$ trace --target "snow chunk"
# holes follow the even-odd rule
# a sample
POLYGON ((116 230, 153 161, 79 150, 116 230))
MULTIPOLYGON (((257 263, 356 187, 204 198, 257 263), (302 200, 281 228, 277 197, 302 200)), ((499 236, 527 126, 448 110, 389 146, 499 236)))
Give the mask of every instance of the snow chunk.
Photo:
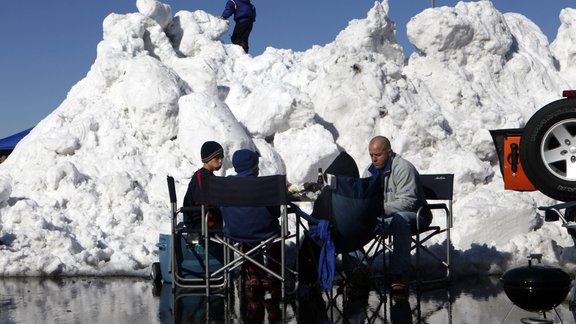
POLYGON ((332 135, 326 129, 321 126, 316 124, 302 129, 290 129, 285 132, 277 134, 274 139, 274 146, 283 159, 287 161, 287 180, 292 183, 312 182, 316 180, 318 168, 326 169, 333 160, 338 154, 338 148, 334 142, 332 135))
POLYGON ((12 187, 11 182, 12 184, 12 178, 8 175, 0 175, 0 205, 6 201, 8 200, 12 191, 12 187))
POLYGON ((225 159, 223 169, 230 167, 230 161, 233 153, 238 149, 245 148, 254 150, 255 146, 243 127, 236 119, 228 107, 220 101, 215 100, 215 98, 204 94, 194 93, 182 97, 179 101, 180 109, 178 118, 179 120, 179 127, 177 140, 185 156, 193 161, 200 161, 200 148, 204 142, 211 140, 219 142, 223 146, 225 154, 225 159))
MULTIPOLYGON (((568 77, 576 75, 576 24, 573 23, 576 21, 576 9, 567 8, 562 10, 560 14, 560 20, 561 24, 558 30, 557 37, 551 45, 551 49, 559 63, 561 71, 568 77)), ((573 88, 576 82, 576 78, 572 77, 570 79, 573 88)))
POLYGON ((167 33, 172 40, 175 48, 181 53, 186 56, 194 56, 207 47, 222 47, 222 43, 213 43, 228 31, 229 26, 227 20, 220 19, 201 10, 193 12, 181 11, 177 13, 173 21, 167 28, 167 33))
POLYGON ((410 20, 407 26, 408 39, 421 52, 425 55, 432 55, 444 60, 456 60, 461 64, 465 64, 469 59, 477 60, 486 54, 502 56, 508 52, 513 42, 512 36, 509 31, 502 14, 496 10, 490 1, 480 1, 471 3, 460 2, 455 8, 445 7, 427 9, 410 20))
POLYGON ((172 18, 171 6, 156 0, 137 0, 136 3, 139 12, 155 21, 163 28, 164 28, 171 22, 172 18))

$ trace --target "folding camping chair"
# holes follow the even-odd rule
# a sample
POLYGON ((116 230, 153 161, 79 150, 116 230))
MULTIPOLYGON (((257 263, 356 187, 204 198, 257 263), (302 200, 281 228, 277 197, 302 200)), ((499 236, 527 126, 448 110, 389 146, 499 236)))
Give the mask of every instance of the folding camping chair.
POLYGON ((432 211, 438 210, 444 213, 445 221, 443 225, 432 225, 422 229, 417 221, 417 229, 412 249, 416 249, 416 258, 417 280, 417 284, 429 284, 441 282, 446 282, 450 280, 450 256, 451 242, 450 231, 453 225, 452 202, 453 204, 453 184, 454 174, 426 174, 420 176, 425 194, 428 203, 426 207, 421 207, 418 211, 418 215, 426 208, 432 211), (444 275, 440 278, 423 280, 421 276, 422 270, 420 265, 421 261, 421 251, 425 252, 440 263, 444 269, 444 275), (428 246, 424 245, 430 239, 442 233, 445 233, 445 251, 443 256, 431 250, 428 246))
POLYGON ((171 282, 173 291, 180 288, 191 290, 215 289, 222 290, 227 287, 227 278, 222 274, 214 274, 206 276, 206 273, 211 273, 222 267, 228 257, 226 250, 214 240, 213 236, 222 232, 221 228, 210 229, 206 228, 190 228, 178 221, 180 215, 187 212, 201 211, 204 220, 206 211, 203 207, 184 207, 178 208, 175 186, 173 177, 168 176, 167 181, 172 213, 171 235, 160 234, 158 245, 160 262, 153 264, 153 277, 155 281, 160 279, 166 282, 171 282))
MULTIPOLYGON (((279 206, 281 211, 280 222, 280 232, 267 238, 249 250, 244 252, 239 246, 240 243, 224 234, 219 234, 212 236, 206 236, 206 244, 218 243, 225 247, 227 257, 224 265, 219 269, 213 272, 209 271, 207 263, 205 272, 209 278, 217 277, 223 274, 229 279, 233 271, 242 266, 247 262, 251 262, 266 273, 280 281, 281 295, 283 299, 286 295, 286 284, 288 279, 293 279, 296 288, 298 283, 298 272, 287 267, 286 260, 286 240, 295 238, 298 245, 299 233, 297 228, 295 234, 290 234, 288 228, 287 208, 288 198, 285 174, 259 177, 213 177, 207 178, 203 192, 203 209, 205 205, 225 207, 256 207, 279 206), (267 249, 276 242, 280 242, 280 260, 276 260, 267 253, 267 249), (257 260, 256 255, 265 255, 262 259, 279 264, 278 271, 270 270, 263 261, 257 260)), ((203 232, 208 232, 207 219, 202 219, 203 232)), ((207 280, 206 295, 211 293, 210 286, 211 280, 207 280)), ((223 228, 227 226, 226 221, 223 228)))
POLYGON ((545 221, 549 222, 561 220, 562 226, 566 228, 568 232, 571 236, 576 246, 576 201, 571 201, 549 206, 539 206, 538 209, 545 211, 545 221))
MULTIPOLYGON (((343 273, 336 270, 335 257, 339 254, 345 254, 362 248, 373 238, 373 234, 377 224, 377 219, 382 215, 381 184, 381 178, 379 174, 368 178, 359 178, 344 176, 336 176, 328 174, 328 185, 323 188, 322 192, 315 202, 312 215, 308 215, 294 204, 291 209, 302 219, 307 220, 308 226, 301 224, 305 229, 305 233, 318 247, 319 252, 309 252, 311 257, 317 257, 313 261, 318 267, 318 278, 324 290, 331 292, 335 274, 339 274, 342 280, 346 280, 343 273), (319 253, 319 256, 314 256, 314 253, 319 253)), ((334 295, 329 297, 334 300, 334 295)))
MULTIPOLYGON (((436 210, 442 213, 445 219, 444 223, 436 222, 425 228, 421 228, 418 221, 416 225, 416 230, 412 238, 412 245, 411 250, 415 250, 416 258, 416 283, 419 285, 446 282, 450 281, 450 253, 451 243, 450 232, 453 222, 452 212, 453 190, 453 174, 421 174, 420 178, 428 204, 420 208, 417 212, 418 220, 420 215, 428 209, 434 214, 436 210), (431 279, 423 279, 421 263, 422 261, 422 251, 441 264, 443 271, 443 276, 431 279), (445 233, 445 247, 444 252, 434 250, 425 243, 435 236, 445 233)), ((375 239, 363 251, 364 258, 360 262, 368 263, 371 268, 379 255, 385 255, 386 250, 391 253, 393 250, 392 246, 393 236, 381 235, 377 235, 375 239)), ((384 266, 387 264, 384 256, 384 266)))

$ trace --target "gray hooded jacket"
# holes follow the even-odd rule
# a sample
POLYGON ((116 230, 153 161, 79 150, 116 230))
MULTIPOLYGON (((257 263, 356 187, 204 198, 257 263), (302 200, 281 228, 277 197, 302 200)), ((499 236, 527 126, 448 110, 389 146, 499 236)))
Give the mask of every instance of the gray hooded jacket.
POLYGON ((369 176, 381 171, 383 175, 384 201, 384 209, 385 217, 389 217, 396 212, 403 211, 417 212, 420 207, 426 205, 426 201, 419 174, 415 167, 408 161, 402 158, 399 154, 393 153, 388 160, 383 170, 377 170, 372 164, 365 173, 369 176))

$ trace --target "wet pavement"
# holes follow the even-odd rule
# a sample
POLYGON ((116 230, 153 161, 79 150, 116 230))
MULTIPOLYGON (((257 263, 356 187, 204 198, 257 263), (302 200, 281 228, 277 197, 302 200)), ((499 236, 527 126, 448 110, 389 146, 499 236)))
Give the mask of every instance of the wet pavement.
MULTIPOLYGON (((543 317, 539 314, 525 311, 513 305, 504 293, 498 278, 462 279, 455 281, 446 289, 442 288, 428 291, 414 291, 401 298, 391 298, 385 291, 371 290, 346 298, 334 290, 335 303, 327 303, 327 295, 309 294, 299 298, 288 298, 284 304, 268 295, 253 297, 239 298, 236 291, 225 296, 208 299, 201 295, 174 295, 169 284, 155 286, 150 279, 143 278, 105 277, 75 278, 0 278, 0 324, 33 323, 154 323, 295 323, 426 323, 435 324, 458 323, 521 323, 522 318, 543 317)), ((569 308, 569 302, 572 297, 572 291, 564 302, 554 310, 546 313, 547 318, 559 323, 576 323, 576 316, 569 308)))

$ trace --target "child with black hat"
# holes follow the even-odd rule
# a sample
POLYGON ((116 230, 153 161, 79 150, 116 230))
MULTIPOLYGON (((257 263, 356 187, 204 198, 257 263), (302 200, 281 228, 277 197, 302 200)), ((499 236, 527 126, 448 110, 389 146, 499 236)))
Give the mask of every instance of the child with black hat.
MULTIPOLYGON (((224 155, 222 146, 218 143, 214 141, 206 141, 201 148, 201 159, 203 166, 195 172, 188 186, 188 189, 184 198, 183 207, 200 206, 200 199, 202 184, 207 177, 215 175, 212 173, 221 169, 224 155)), ((200 212, 194 212, 190 213, 184 213, 184 222, 185 226, 199 229, 201 225, 201 217, 200 212)), ((218 208, 209 208, 208 223, 209 229, 222 224, 221 212, 218 208)))
MULTIPOLYGON (((280 210, 279 206, 269 206, 267 207, 221 207, 222 214, 225 223, 224 234, 228 237, 238 242, 242 243, 241 249, 246 252, 259 243, 280 232, 280 225, 279 220, 280 214, 280 210)), ((256 152, 246 149, 240 149, 233 154, 232 161, 233 166, 237 174, 236 177, 253 177, 258 176, 259 170, 259 158, 256 152)), ((264 271, 249 261, 246 265, 246 270, 248 277, 248 287, 252 293, 256 293, 268 290, 275 294, 280 286, 278 281, 273 281, 266 275, 264 271)), ((274 260, 279 260, 281 251, 280 242, 275 242, 268 251, 274 260)), ((280 268, 279 263, 269 260, 268 261, 267 267, 274 272, 278 272, 280 268)), ((256 255, 252 257, 261 263, 262 255, 256 255)))

